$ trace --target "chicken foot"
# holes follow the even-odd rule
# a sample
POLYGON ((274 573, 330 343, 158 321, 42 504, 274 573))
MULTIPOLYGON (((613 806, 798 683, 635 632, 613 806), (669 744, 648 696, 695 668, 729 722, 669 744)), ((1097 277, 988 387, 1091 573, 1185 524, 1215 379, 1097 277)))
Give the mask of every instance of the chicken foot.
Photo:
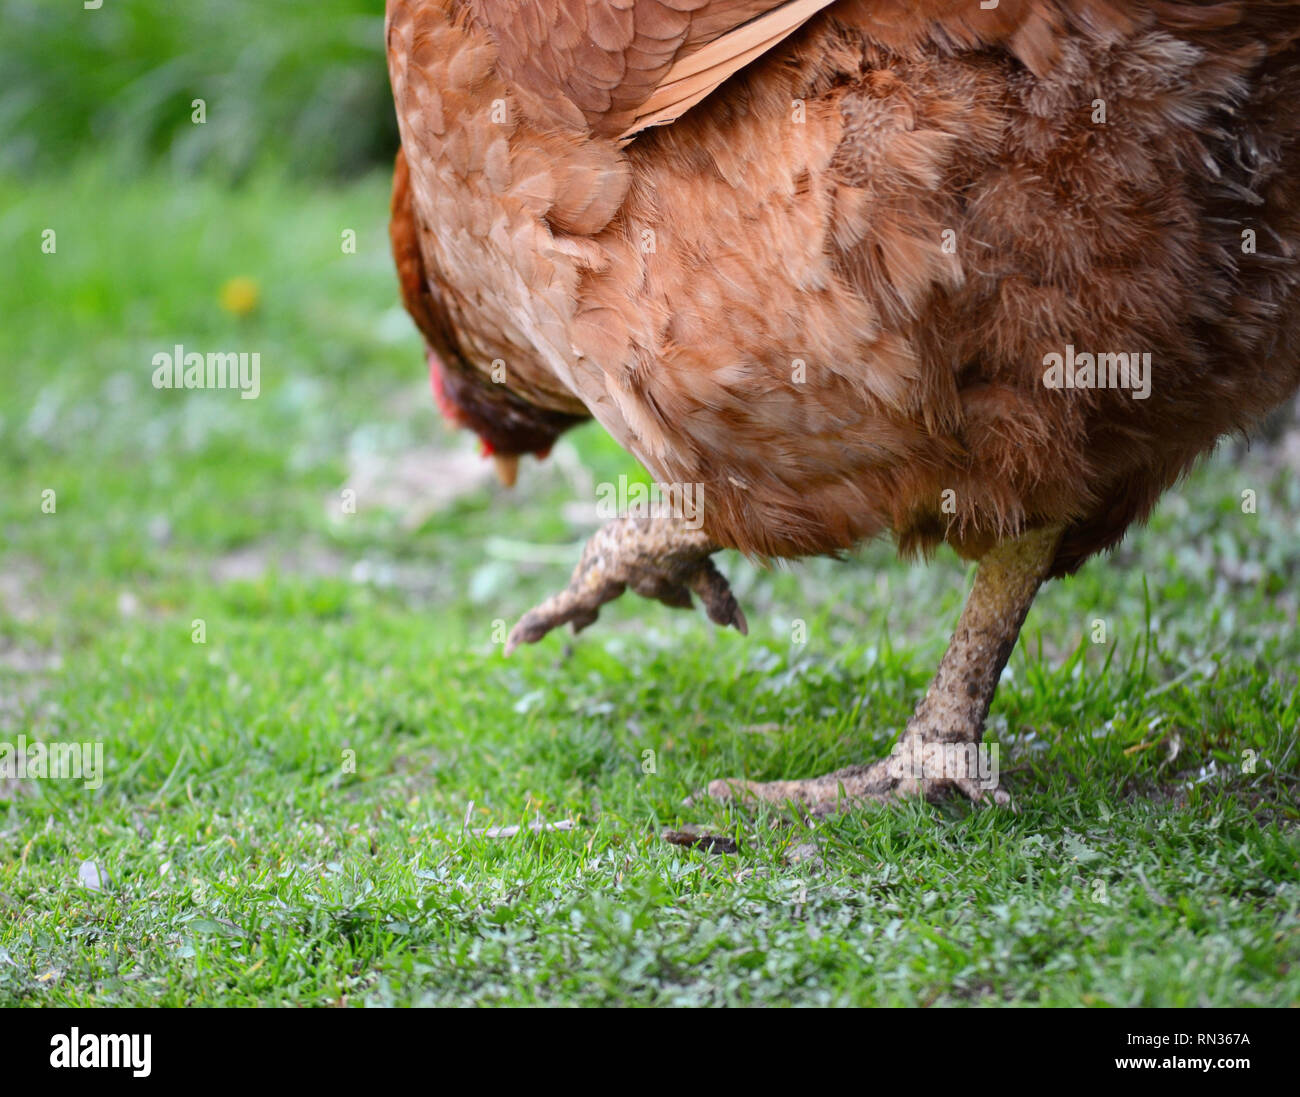
POLYGON ((810 814, 821 815, 856 803, 922 795, 932 800, 953 788, 974 802, 1010 803, 1009 795, 998 784, 996 766, 987 765, 990 756, 981 754, 983 726, 998 683, 1034 597, 1054 559, 1061 529, 1037 530, 996 546, 980 559, 976 579, 951 641, 932 682, 890 756, 875 763, 851 766, 818 778, 764 782, 719 779, 708 784, 707 795, 722 800, 763 801, 780 805, 791 803, 810 814))
POLYGON ((525 614, 510 631, 504 651, 508 655, 522 643, 534 643, 558 626, 568 622, 575 633, 596 621, 600 606, 621 596, 627 588, 675 608, 691 608, 693 593, 699 597, 712 621, 747 634, 747 622, 726 581, 710 557, 721 548, 700 529, 693 529, 678 516, 637 511, 608 523, 589 540, 566 588, 525 614))

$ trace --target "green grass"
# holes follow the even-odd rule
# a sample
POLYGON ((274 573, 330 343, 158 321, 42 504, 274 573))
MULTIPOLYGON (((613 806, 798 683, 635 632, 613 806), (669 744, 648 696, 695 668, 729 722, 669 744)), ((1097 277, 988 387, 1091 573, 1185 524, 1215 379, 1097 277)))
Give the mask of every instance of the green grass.
POLYGON ((472 478, 471 439, 446 434, 430 405, 417 339, 399 312, 385 244, 383 178, 323 192, 260 173, 237 191, 157 175, 128 185, 112 172, 88 170, 36 187, 0 181, 7 320, 0 337, 0 740, 102 741, 107 778, 95 792, 66 781, 0 782, 0 1003, 169 1005, 461 1003, 1289 1004, 1300 998, 1298 831, 1300 484, 1280 448, 1228 449, 1165 502, 1152 526, 1039 598, 988 725, 1019 813, 920 805, 847 814, 807 828, 787 815, 681 803, 712 776, 807 776, 886 752, 940 656, 970 577, 949 553, 925 567, 900 565, 887 545, 770 574, 724 557, 752 626, 747 641, 691 615, 625 599, 575 642, 553 637, 504 661, 493 632, 563 581, 588 527, 565 504, 593 499, 581 469, 599 481, 638 471, 596 428, 584 429, 509 495, 472 478), (175 345, 262 353, 262 396, 154 390, 151 356, 175 345), (660 831, 686 822, 735 838, 736 854, 706 854, 665 844, 660 831), (472 837, 470 828, 577 818, 574 831, 498 839, 472 837), (240 318, 218 306, 221 285, 237 275, 258 281, 260 307, 240 318), (84 860, 109 874, 100 891, 78 882, 84 860), (45 227, 58 230, 58 254, 40 253, 45 227), (357 514, 343 514, 340 492, 358 490, 357 514), (1243 490, 1258 492, 1258 514, 1241 512, 1243 490), (339 249, 347 228, 358 232, 357 255, 339 249))
POLYGON ((0 170, 62 172, 92 149, 130 170, 162 159, 180 170, 240 176, 267 159, 292 163, 297 173, 354 173, 394 155, 398 136, 384 60, 383 0, 155 0, 103 0, 99 9, 87 10, 81 0, 0 0, 0 73, 0 170), (197 116, 194 103, 202 99, 204 113, 197 116))

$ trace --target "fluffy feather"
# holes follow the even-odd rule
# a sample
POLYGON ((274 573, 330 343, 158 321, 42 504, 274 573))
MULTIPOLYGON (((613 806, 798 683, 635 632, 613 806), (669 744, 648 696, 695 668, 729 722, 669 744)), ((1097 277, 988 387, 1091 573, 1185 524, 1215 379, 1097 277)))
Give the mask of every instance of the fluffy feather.
POLYGON ((971 557, 1032 528, 1066 527, 1050 573, 1063 574, 1115 542, 1223 433, 1244 429, 1300 384, 1300 1, 1004 0, 990 12, 967 0, 838 0, 754 57, 752 20, 779 7, 768 0, 388 0, 388 54, 406 164, 399 165, 394 234, 407 303, 431 346, 470 390, 491 391, 490 363, 504 362, 510 399, 561 416, 593 415, 662 482, 702 484, 705 528, 715 542, 766 558, 835 552, 888 529, 905 550, 926 550, 944 540, 971 557), (1150 397, 1122 389, 1055 389, 1044 386, 1045 357, 1067 350, 1152 354, 1150 397), (709 69, 741 56, 744 65, 692 107, 669 89, 691 56, 711 46, 709 69), (662 107, 686 112, 669 126, 638 129, 662 107))

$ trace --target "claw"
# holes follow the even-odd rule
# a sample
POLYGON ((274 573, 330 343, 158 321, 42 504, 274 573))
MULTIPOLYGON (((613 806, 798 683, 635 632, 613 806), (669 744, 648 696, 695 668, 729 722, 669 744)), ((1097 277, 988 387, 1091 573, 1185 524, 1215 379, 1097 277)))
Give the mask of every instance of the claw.
POLYGON ((576 634, 597 620, 600 607, 622 595, 627 588, 674 608, 691 608, 693 593, 698 596, 711 620, 747 635, 747 621, 726 580, 709 557, 719 549, 702 531, 688 528, 672 516, 649 516, 637 513, 610 522, 589 540, 566 588, 525 614, 509 633, 504 650, 507 656, 522 643, 534 643, 558 626, 568 623, 576 634))
POLYGON ((742 635, 748 635, 747 621, 742 609, 732 593, 728 582, 710 558, 705 557, 690 578, 690 589, 698 595, 710 619, 715 623, 724 627, 732 626, 742 635))

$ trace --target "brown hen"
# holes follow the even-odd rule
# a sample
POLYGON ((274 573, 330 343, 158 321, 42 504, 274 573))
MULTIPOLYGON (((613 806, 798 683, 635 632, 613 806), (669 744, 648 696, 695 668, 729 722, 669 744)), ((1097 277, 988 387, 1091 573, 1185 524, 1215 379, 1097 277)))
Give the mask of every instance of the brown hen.
POLYGON ((592 415, 666 486, 699 490, 701 529, 674 514, 630 517, 600 535, 566 592, 524 619, 511 640, 533 640, 565 620, 581 625, 627 586, 679 606, 700 593, 717 621, 745 623, 707 557, 722 546, 767 559, 839 552, 887 531, 907 553, 947 544, 980 563, 974 589, 940 669, 891 759, 812 780, 711 786, 821 811, 847 801, 955 788, 975 798, 1005 796, 978 780, 972 757, 998 680, 1038 586, 1113 545, 1222 434, 1244 429, 1300 386, 1300 0, 1002 0, 989 10, 972 0, 388 0, 388 58, 404 151, 398 161, 391 228, 406 303, 425 336, 443 406, 508 461, 545 449, 567 426, 592 415))

